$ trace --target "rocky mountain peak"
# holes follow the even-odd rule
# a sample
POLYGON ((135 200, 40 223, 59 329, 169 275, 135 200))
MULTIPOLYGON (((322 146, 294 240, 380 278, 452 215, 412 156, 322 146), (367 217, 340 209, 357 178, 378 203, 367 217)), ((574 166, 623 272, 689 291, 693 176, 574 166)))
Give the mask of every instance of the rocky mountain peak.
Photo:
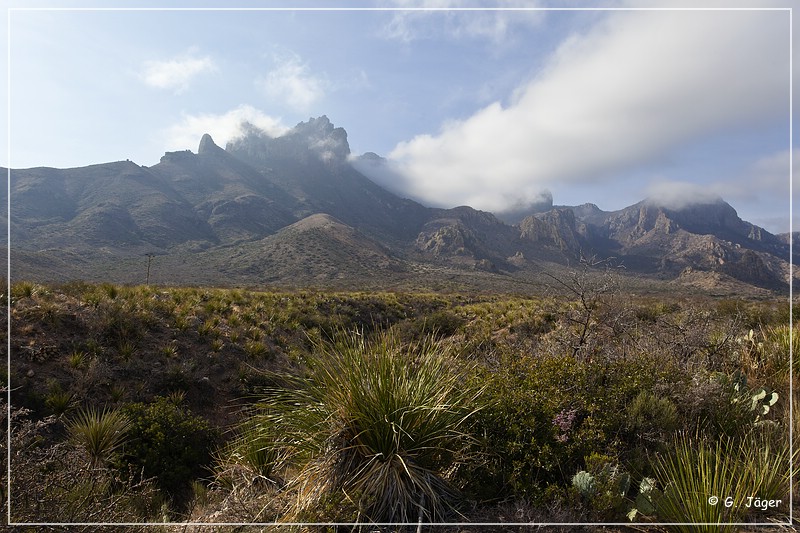
POLYGON ((199 146, 198 151, 198 155, 206 154, 210 154, 222 152, 224 150, 215 144, 210 134, 207 133, 202 136, 199 146))
POLYGON ((299 123, 287 136, 295 138, 306 145, 308 149, 316 153, 325 161, 345 161, 350 154, 350 148, 344 128, 334 126, 325 114, 317 118, 311 118, 306 122, 299 123))
POLYGON ((350 153, 346 130, 334 126, 325 115, 298 124, 284 135, 274 138, 251 124, 244 124, 242 128, 243 133, 240 137, 229 142, 226 147, 227 152, 234 153, 256 162, 265 162, 271 159, 290 159, 302 161, 315 157, 325 162, 335 162, 342 163, 346 161, 350 153))
POLYGON ((373 152, 366 152, 355 159, 360 161, 375 162, 379 163, 387 161, 383 157, 373 152))
POLYGON ((650 199, 640 203, 641 211, 648 211, 648 218, 666 220, 674 227, 679 227, 694 234, 717 234, 729 240, 737 241, 742 238, 760 240, 760 227, 755 230, 753 225, 742 220, 735 209, 720 197, 708 201, 679 205, 660 205, 656 200, 650 199))

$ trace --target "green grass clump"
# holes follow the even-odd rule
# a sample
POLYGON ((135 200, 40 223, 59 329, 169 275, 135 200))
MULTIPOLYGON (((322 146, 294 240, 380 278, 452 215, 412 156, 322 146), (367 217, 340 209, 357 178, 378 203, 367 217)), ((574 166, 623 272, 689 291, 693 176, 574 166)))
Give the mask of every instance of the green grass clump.
POLYGON ((354 333, 338 336, 335 342, 317 345, 313 354, 304 359, 308 374, 299 378, 285 376, 286 388, 269 390, 246 426, 247 433, 257 432, 262 446, 257 449, 260 461, 271 452, 277 466, 295 468, 290 484, 298 491, 292 515, 301 519, 367 520, 377 522, 407 522, 440 520, 450 515, 458 501, 457 490, 446 481, 446 473, 465 460, 463 453, 470 442, 469 423, 477 408, 479 390, 465 386, 465 368, 448 353, 428 339, 411 346, 403 345, 391 334, 381 334, 371 340, 354 333))
POLYGON ((45 398, 45 404, 51 413, 58 417, 62 416, 75 407, 76 401, 74 392, 63 390, 60 385, 56 384, 51 386, 49 391, 45 398))

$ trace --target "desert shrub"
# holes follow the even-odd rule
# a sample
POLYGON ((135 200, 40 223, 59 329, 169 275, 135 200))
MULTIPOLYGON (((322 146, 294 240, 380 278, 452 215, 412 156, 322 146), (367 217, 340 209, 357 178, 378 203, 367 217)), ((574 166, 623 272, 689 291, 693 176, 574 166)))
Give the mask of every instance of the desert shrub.
POLYGON ((435 336, 441 338, 452 336, 465 324, 465 320, 460 316, 449 310, 439 310, 415 319, 408 324, 405 329, 405 333, 411 338, 423 338, 427 336, 435 336))
POLYGON ((128 341, 138 341, 144 333, 145 329, 139 316, 121 301, 115 299, 108 305, 102 308, 98 318, 98 324, 102 335, 108 342, 117 343, 128 341))
POLYGON ((108 299, 112 300, 116 299, 119 294, 119 290, 117 286, 109 283, 104 283, 99 286, 99 288, 108 298, 108 299))
POLYGON ((760 330, 762 341, 760 348, 760 360, 762 373, 766 379, 774 379, 780 383, 788 379, 790 359, 793 366, 792 369, 795 376, 800 375, 800 328, 796 326, 792 332, 787 323, 764 328, 760 330), (791 353, 793 357, 789 358, 791 353))
POLYGON ((626 514, 630 505, 626 497, 631 485, 631 477, 617 460, 607 455, 592 453, 585 460, 586 469, 578 472, 572 479, 572 492, 576 493, 589 512, 590 519, 594 521, 611 521, 618 520, 626 514))
POLYGON ((188 410, 172 402, 168 398, 160 397, 150 404, 136 403, 126 405, 122 411, 130 421, 129 440, 120 459, 120 465, 142 470, 145 476, 155 478, 158 485, 165 493, 179 500, 183 497, 191 481, 206 476, 209 472, 207 467, 211 464, 213 448, 218 440, 218 434, 207 421, 194 415, 188 410))
POLYGON ((350 295, 342 295, 320 296, 315 299, 313 315, 317 313, 329 317, 327 321, 321 323, 323 331, 328 337, 340 330, 356 330, 369 332, 395 324, 407 316, 406 310, 391 296, 377 293, 363 294, 358 293, 350 295), (330 317, 337 317, 332 321, 330 317))
POLYGON ((469 443, 468 423, 475 410, 479 391, 465 385, 465 367, 429 339, 414 345, 404 346, 392 334, 380 334, 370 341, 360 334, 340 334, 335 342, 316 345, 314 352, 303 359, 308 373, 302 377, 282 376, 287 387, 268 389, 242 433, 263 440, 263 446, 249 447, 249 460, 266 469, 272 461, 289 476, 289 486, 298 492, 291 516, 300 519, 368 520, 378 522, 414 522, 420 517, 427 521, 441 520, 452 512, 458 501, 458 492, 447 480, 446 474, 465 460, 462 454, 469 443))
POLYGON ((256 359, 266 357, 269 353, 269 349, 264 343, 252 340, 248 340, 245 344, 243 348, 246 353, 252 358, 256 359))
POLYGON ((637 399, 644 391, 673 388, 672 383, 682 378, 665 362, 649 354, 609 361, 598 358, 593 361, 579 360, 568 354, 554 355, 546 353, 522 354, 506 351, 499 354, 497 362, 486 368, 478 379, 486 384, 489 407, 478 414, 485 449, 491 451, 490 459, 470 473, 480 497, 513 495, 536 500, 549 485, 569 486, 575 473, 585 468, 585 458, 596 453, 629 460, 631 446, 643 446, 631 425, 649 431, 651 437, 667 433, 677 426, 677 415, 669 400, 647 402, 644 397, 637 399), (637 416, 631 423, 630 412, 637 416))
POLYGON ((789 320, 788 313, 788 305, 777 307, 768 303, 747 301, 742 299, 723 299, 716 303, 716 313, 721 316, 734 318, 744 329, 756 329, 762 326, 770 325, 787 324, 789 320))
POLYGON ((624 417, 619 435, 621 442, 620 458, 624 463, 628 470, 638 478, 651 475, 651 470, 649 464, 649 456, 653 453, 666 451, 666 443, 673 433, 681 427, 682 420, 677 407, 671 399, 659 395, 649 390, 643 390, 624 407, 624 417))
POLYGON ((555 328, 558 318, 556 314, 549 312, 541 312, 532 317, 517 321, 511 324, 510 329, 511 333, 529 336, 536 336, 548 333, 555 328))
POLYGON ((677 302, 669 302, 660 301, 656 302, 649 302, 645 304, 635 305, 633 309, 633 315, 637 320, 654 323, 662 316, 676 313, 680 311, 681 307, 677 302))
POLYGON ((679 420, 677 408, 673 402, 666 398, 659 397, 649 391, 643 390, 626 407, 625 426, 632 437, 648 443, 656 443, 663 442, 665 438, 677 429, 679 420))
POLYGON ((77 370, 82 368, 86 366, 87 362, 87 355, 84 351, 74 350, 68 355, 67 360, 70 367, 77 370))
POLYGON ((535 499, 548 484, 565 484, 578 469, 584 457, 602 442, 591 407, 574 393, 561 394, 567 390, 579 391, 586 388, 586 367, 571 357, 514 357, 505 352, 497 368, 478 379, 486 381, 489 406, 477 415, 483 438, 483 447, 491 452, 486 463, 477 465, 477 470, 470 473, 479 497, 513 495, 535 499))
MULTIPOLYGON (((227 499, 236 503, 236 507, 249 510, 253 503, 260 500, 253 493, 254 489, 262 488, 276 489, 285 485, 278 472, 280 457, 280 449, 275 446, 275 434, 272 429, 263 425, 257 410, 250 410, 250 415, 236 429, 235 435, 229 440, 216 456, 214 468, 215 472, 214 480, 216 485, 227 492, 227 499)), ((247 511, 250 521, 255 521, 257 514, 247 511)), ((275 519, 278 520, 278 514, 274 514, 275 519)))
POLYGON ((53 381, 48 388, 48 392, 45 397, 45 405, 49 412, 59 417, 68 412, 76 406, 77 402, 74 391, 68 390, 64 390, 59 382, 53 381))
POLYGON ((18 281, 20 282, 13 283, 11 287, 11 294, 12 302, 24 298, 31 298, 40 291, 41 287, 29 281, 18 281))
POLYGON ((740 437, 750 431, 757 422, 775 419, 774 405, 780 400, 780 394, 773 391, 768 387, 749 385, 747 377, 742 371, 736 371, 729 374, 721 372, 705 372, 696 373, 687 393, 685 405, 679 406, 684 410, 682 427, 699 430, 711 437, 721 436, 740 437))

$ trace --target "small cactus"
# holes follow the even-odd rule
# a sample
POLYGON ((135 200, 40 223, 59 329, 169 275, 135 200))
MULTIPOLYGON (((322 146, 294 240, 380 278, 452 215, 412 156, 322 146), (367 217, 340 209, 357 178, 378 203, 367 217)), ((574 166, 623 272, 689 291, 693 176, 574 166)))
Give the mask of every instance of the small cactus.
POLYGON ((656 488, 656 482, 654 478, 644 477, 641 481, 639 487, 639 492, 635 499, 635 506, 626 514, 629 520, 633 522, 638 514, 647 515, 653 515, 656 511, 656 502, 661 495, 660 491, 656 488))
POLYGON ((582 495, 586 497, 591 496, 596 491, 596 485, 594 477, 588 472, 584 471, 580 471, 572 478, 572 485, 577 488, 582 495))
POLYGON ((761 387, 753 392, 751 399, 751 411, 755 411, 758 417, 766 415, 769 411, 771 406, 773 406, 778 400, 778 393, 771 390, 765 387, 761 387))

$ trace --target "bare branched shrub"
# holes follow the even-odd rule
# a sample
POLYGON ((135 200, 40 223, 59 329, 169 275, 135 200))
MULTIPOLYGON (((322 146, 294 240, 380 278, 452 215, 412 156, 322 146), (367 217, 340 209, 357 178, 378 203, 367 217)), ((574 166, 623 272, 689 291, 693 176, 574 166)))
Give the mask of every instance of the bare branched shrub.
POLYGON ((579 267, 565 276, 558 276, 548 273, 544 273, 554 282, 553 289, 557 292, 565 295, 573 301, 563 312, 563 319, 568 326, 561 329, 555 340, 569 350, 573 357, 586 360, 598 354, 605 342, 618 336, 623 330, 623 324, 627 308, 618 304, 620 290, 618 277, 610 260, 603 260, 581 257, 579 267))

